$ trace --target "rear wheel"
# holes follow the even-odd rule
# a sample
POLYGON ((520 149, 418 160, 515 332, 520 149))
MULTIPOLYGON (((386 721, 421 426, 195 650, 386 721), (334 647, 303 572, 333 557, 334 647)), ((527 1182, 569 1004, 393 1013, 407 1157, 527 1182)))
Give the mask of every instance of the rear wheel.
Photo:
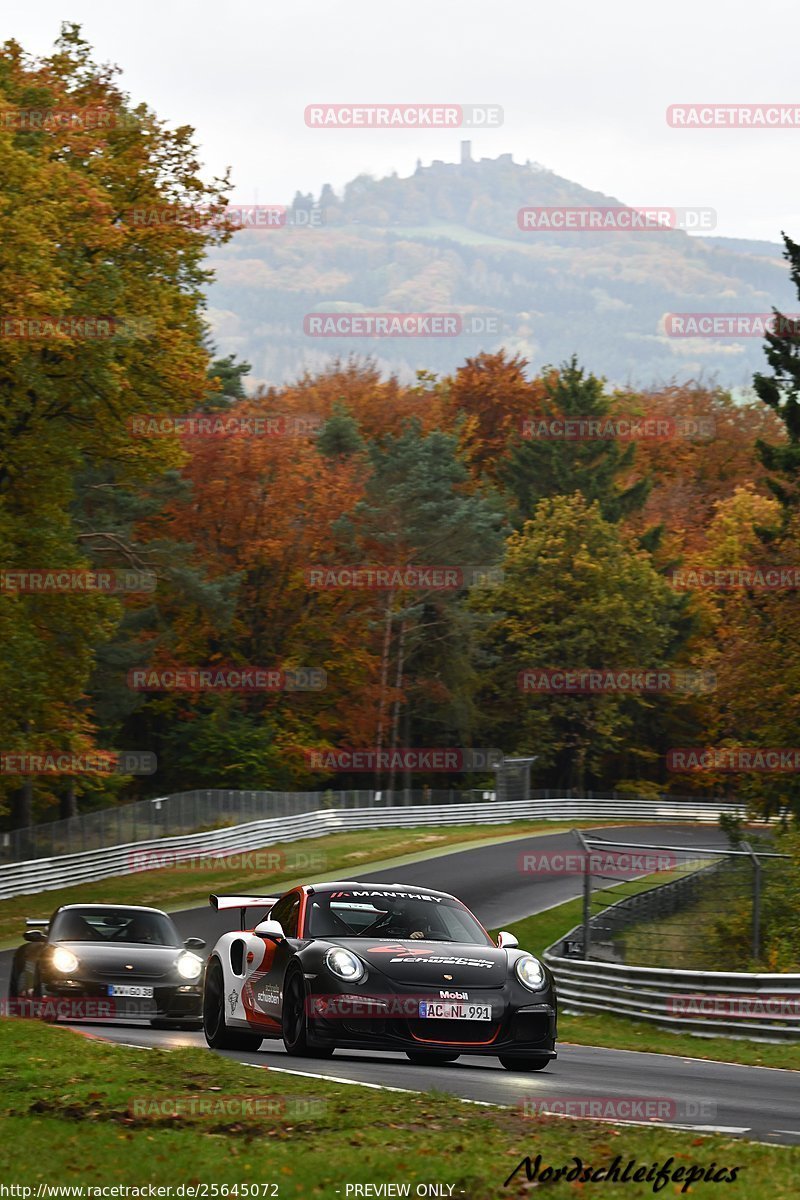
POLYGON ((203 1000, 203 1027, 207 1043, 211 1048, 244 1051, 254 1051, 259 1048, 263 1039, 258 1035, 230 1029, 226 1025, 224 1001, 224 978, 221 965, 215 958, 209 966, 206 977, 203 1000))
POLYGON ((306 991, 302 972, 296 968, 288 972, 284 984, 282 1019, 283 1042, 287 1053, 294 1056, 327 1058, 333 1054, 334 1047, 315 1047, 309 1044, 306 1011, 306 991))
POLYGON ((460 1057, 458 1053, 436 1052, 412 1051, 406 1051, 406 1055, 411 1062, 417 1065, 442 1065, 455 1061, 460 1057))
POLYGON ((531 1072, 544 1070, 549 1064, 551 1060, 545 1057, 533 1058, 527 1058, 512 1056, 500 1055, 499 1060, 503 1067, 510 1071, 531 1072))

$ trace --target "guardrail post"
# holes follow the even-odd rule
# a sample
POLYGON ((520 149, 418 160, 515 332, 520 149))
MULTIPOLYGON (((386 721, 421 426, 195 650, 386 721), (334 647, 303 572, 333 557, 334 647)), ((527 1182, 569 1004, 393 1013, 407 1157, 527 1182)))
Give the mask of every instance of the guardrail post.
POLYGON ((573 830, 579 841, 584 853, 583 862, 583 958, 587 960, 590 956, 591 940, 591 870, 589 846, 580 830, 573 830))
POLYGON ((749 853, 753 866, 752 930, 751 938, 752 944, 751 954, 755 963, 760 957, 761 894, 762 888, 762 868, 759 858, 747 841, 742 841, 741 846, 749 853))

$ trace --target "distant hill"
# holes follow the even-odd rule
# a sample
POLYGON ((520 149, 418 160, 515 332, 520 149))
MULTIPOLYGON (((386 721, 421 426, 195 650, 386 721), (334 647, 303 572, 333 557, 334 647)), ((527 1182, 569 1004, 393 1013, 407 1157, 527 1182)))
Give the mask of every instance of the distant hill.
POLYGON ((218 349, 250 360, 256 382, 281 383, 350 353, 373 357, 383 369, 410 379, 418 368, 446 374, 472 354, 504 346, 527 357, 534 369, 576 353, 586 366, 617 384, 650 385, 691 378, 744 387, 763 362, 760 338, 682 340, 665 335, 662 318, 669 312, 768 312, 773 304, 792 313, 798 309, 778 243, 685 234, 681 231, 607 232, 534 232, 519 230, 516 213, 525 205, 615 206, 623 201, 587 189, 534 163, 517 164, 504 154, 497 159, 419 166, 411 177, 355 178, 339 197, 326 185, 319 197, 297 195, 291 210, 296 221, 313 212, 322 225, 240 232, 209 256, 217 277, 209 292, 210 315, 218 349), (330 312, 456 312, 494 318, 493 332, 434 338, 317 338, 303 331, 307 313, 330 312))

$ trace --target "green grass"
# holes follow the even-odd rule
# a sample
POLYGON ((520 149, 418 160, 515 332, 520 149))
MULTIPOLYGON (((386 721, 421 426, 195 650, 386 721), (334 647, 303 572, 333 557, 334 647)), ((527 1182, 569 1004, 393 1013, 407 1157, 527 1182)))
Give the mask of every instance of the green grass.
POLYGON ((394 866, 476 843, 498 842, 528 834, 553 833, 573 828, 600 827, 603 822, 521 822, 449 827, 392 828, 335 834, 248 851, 251 856, 263 854, 264 869, 255 870, 245 862, 238 868, 205 865, 189 869, 189 865, 141 871, 97 882, 68 886, 36 895, 22 896, 0 901, 0 948, 19 944, 26 918, 48 918, 59 905, 70 903, 109 903, 150 904, 169 911, 207 904, 209 893, 218 891, 274 893, 298 882, 343 877, 370 867, 394 866), (281 856, 282 867, 272 867, 273 855, 281 856))
MULTIPOLYGON (((660 1028, 648 1022, 640 1022, 607 1014, 569 1014, 559 1011, 559 1042, 590 1045, 618 1049, 661 1053, 726 1062, 800 1070, 800 1044, 767 1044, 719 1037, 706 1038, 660 1028)), ((507 928, 516 935, 522 947, 539 955, 580 922, 583 915, 582 900, 578 899, 512 924, 507 928)), ((635 882, 642 887, 647 886, 645 880, 635 882)))
MULTIPOLYGON (((402 1094, 254 1069, 199 1049, 146 1051, 116 1046, 32 1021, 0 1020, 0 1133, 3 1149, 3 1184, 37 1184, 130 1185, 198 1183, 234 1186, 277 1183, 279 1197, 337 1197, 347 1200, 346 1184, 410 1183, 412 1197, 417 1183, 450 1184, 455 1200, 494 1200, 501 1195, 519 1199, 540 1185, 548 1196, 583 1195, 581 1185, 528 1183, 523 1170, 504 1188, 503 1183, 525 1156, 542 1156, 541 1166, 573 1166, 573 1155, 596 1168, 609 1165, 616 1155, 648 1167, 672 1157, 671 1169, 693 1165, 740 1168, 732 1194, 739 1200, 796 1200, 800 1165, 800 1148, 751 1144, 720 1135, 704 1136, 652 1126, 615 1128, 603 1123, 523 1115, 518 1110, 473 1106, 440 1094, 402 1094), (148 1115, 171 1110, 175 1098, 217 1108, 174 1116, 148 1115), (241 1098, 283 1108, 277 1116, 238 1112, 241 1098)), ((652 1184, 606 1183, 596 1193, 612 1200, 628 1200, 653 1194, 652 1184)), ((694 1184, 689 1196, 716 1200, 728 1190, 710 1182, 694 1184)), ((545 1075, 520 1079, 519 1097, 545 1091, 545 1075)), ((407 1087, 418 1085, 421 1073, 409 1064, 407 1087)), ((661 1195, 681 1194, 681 1183, 670 1183, 661 1195)), ((297 1065, 314 1071, 313 1061, 297 1065)))

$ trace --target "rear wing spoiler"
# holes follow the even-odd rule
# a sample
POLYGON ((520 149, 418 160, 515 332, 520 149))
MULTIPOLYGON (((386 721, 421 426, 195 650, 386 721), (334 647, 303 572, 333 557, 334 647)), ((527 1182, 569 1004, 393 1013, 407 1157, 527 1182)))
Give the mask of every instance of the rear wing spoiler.
POLYGON ((210 894, 209 903, 211 907, 218 911, 222 911, 236 909, 240 910, 240 928, 245 929, 245 914, 247 909, 251 907, 270 908, 275 904, 280 897, 272 896, 258 896, 224 895, 210 894))
POLYGON ((47 928, 50 923, 50 919, 36 919, 26 918, 26 928, 47 928))

